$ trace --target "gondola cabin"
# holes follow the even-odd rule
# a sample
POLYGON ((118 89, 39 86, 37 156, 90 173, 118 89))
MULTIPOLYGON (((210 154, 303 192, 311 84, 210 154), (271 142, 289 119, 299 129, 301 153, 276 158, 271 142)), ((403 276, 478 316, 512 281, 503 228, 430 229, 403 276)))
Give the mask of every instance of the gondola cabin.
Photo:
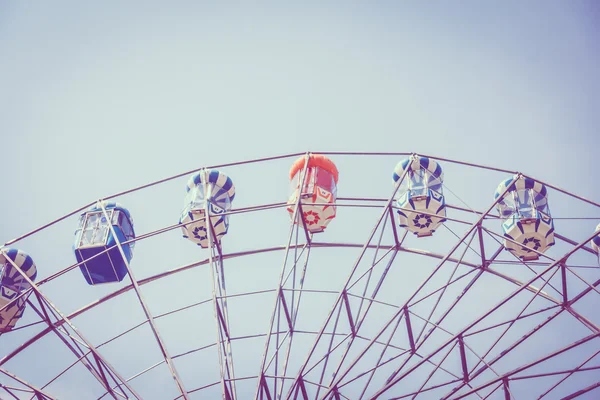
POLYGON ((596 231, 599 234, 592 239, 590 244, 595 252, 598 254, 598 261, 600 266, 600 224, 596 227, 596 231))
POLYGON ((103 202, 97 204, 81 215, 79 221, 79 225, 75 233, 74 250, 77 261, 87 283, 91 285, 121 281, 127 273, 129 264, 133 256, 135 242, 123 243, 135 239, 135 235, 132 218, 128 210, 118 203, 112 202, 103 202), (121 253, 119 246, 115 246, 118 241, 121 245, 125 258, 121 253))
MULTIPOLYGON (((302 216, 307 230, 311 233, 323 232, 327 226, 336 216, 336 206, 338 174, 337 168, 333 162, 325 156, 317 154, 311 154, 308 158, 308 163, 305 169, 307 156, 302 156, 293 164, 289 174, 291 185, 291 193, 288 202, 288 212, 293 220, 296 205, 300 197, 302 216), (306 176, 302 175, 306 169, 306 176)), ((293 222, 302 224, 299 213, 297 219, 293 222)))
POLYGON ((415 155, 398 163, 394 169, 393 180, 395 184, 404 176, 397 193, 396 201, 399 225, 419 237, 431 236, 446 219, 446 207, 442 188, 443 182, 443 172, 439 163, 429 158, 415 155))
POLYGON ((540 253, 544 253, 550 246, 554 245, 554 226, 549 207, 546 186, 532 179, 521 176, 513 176, 500 183, 495 193, 495 199, 499 199, 497 203, 497 209, 500 215, 504 237, 504 248, 525 261, 537 260, 540 253))
POLYGON ((16 265, 31 281, 35 280, 37 273, 36 266, 31 257, 19 250, 10 248, 4 248, 0 253, 0 332, 6 332, 12 330, 23 314, 26 307, 27 296, 18 297, 21 293, 30 287, 29 283, 15 267, 16 265))
POLYGON ((225 213, 230 211, 235 194, 235 187, 231 179, 223 173, 214 169, 204 169, 191 176, 186 187, 187 192, 184 202, 184 207, 179 222, 182 226, 183 236, 203 248, 208 248, 211 244, 220 243, 223 236, 227 234, 229 225, 229 215, 225 213), (210 218, 212 229, 207 225, 206 219, 207 214, 210 218))

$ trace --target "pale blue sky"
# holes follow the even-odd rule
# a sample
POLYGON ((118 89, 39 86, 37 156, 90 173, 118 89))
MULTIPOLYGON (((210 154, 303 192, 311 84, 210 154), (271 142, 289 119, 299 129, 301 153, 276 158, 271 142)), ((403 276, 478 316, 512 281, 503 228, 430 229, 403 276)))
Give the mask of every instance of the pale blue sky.
MULTIPOLYGON (((313 2, 301 5, 243 2, 228 4, 201 2, 81 2, 35 3, 0 1, 0 125, 5 175, 5 195, 0 199, 2 240, 7 241, 98 198, 168 176, 208 165, 303 151, 372 151, 417 152, 525 172, 594 200, 600 199, 600 190, 594 176, 600 139, 600 46, 598 42, 600 7, 595 1, 506 1, 422 2, 313 2)), ((139 234, 176 222, 183 198, 184 178, 140 195, 120 199, 132 211, 139 234)), ((269 166, 237 170, 237 207, 283 200, 287 193, 286 172, 291 159, 269 166), (276 167, 280 181, 261 181, 276 167)), ((75 261, 70 252, 73 218, 55 230, 23 242, 22 247, 37 261, 41 278, 75 261)), ((160 239, 137 247, 132 267, 141 267, 142 260, 161 260, 137 274, 142 278, 167 269, 168 256, 150 251, 163 246, 181 255, 169 268, 203 258, 172 232, 170 242, 160 239)), ((362 195, 361 186, 374 175, 390 181, 395 159, 360 167, 340 159, 340 195, 362 195)), ((469 185, 470 171, 452 176, 457 193, 482 193, 469 204, 486 204, 503 175, 494 175, 487 187, 469 185)), ((60 305, 71 311, 111 290, 95 292, 82 285, 76 291, 81 300, 71 307, 68 294, 49 288, 60 305)), ((236 249, 258 246, 258 238, 236 241, 236 249)), ((385 197, 392 184, 388 183, 375 197, 385 197)), ((271 232, 265 227, 254 230, 261 236, 271 232)), ((286 230, 286 215, 279 213, 280 223, 286 230)))

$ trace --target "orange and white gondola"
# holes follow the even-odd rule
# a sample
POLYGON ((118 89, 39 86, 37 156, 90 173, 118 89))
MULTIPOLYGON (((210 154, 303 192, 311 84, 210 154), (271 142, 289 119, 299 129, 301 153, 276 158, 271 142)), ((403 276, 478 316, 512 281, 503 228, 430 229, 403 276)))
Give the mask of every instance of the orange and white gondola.
MULTIPOLYGON (((307 157, 303 156, 296 160, 292 166, 289 173, 291 184, 291 191, 287 209, 292 219, 297 203, 299 197, 304 222, 307 230, 311 233, 323 232, 327 226, 336 216, 337 183, 339 174, 336 166, 329 158, 319 154, 311 154, 307 157), (302 173, 305 169, 306 164, 306 176, 302 177, 302 173), (302 178, 303 184, 301 188, 302 178)), ((297 219, 292 222, 302 224, 299 213, 297 219)))

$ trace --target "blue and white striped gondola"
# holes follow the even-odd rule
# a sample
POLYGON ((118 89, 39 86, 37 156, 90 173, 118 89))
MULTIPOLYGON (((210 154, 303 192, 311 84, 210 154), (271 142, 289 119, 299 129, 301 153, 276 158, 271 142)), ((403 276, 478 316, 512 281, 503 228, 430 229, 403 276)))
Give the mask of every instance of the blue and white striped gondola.
POLYGON ((132 259, 135 242, 124 244, 124 242, 135 239, 135 235, 131 213, 119 203, 103 201, 98 203, 80 216, 79 225, 76 231, 73 248, 78 263, 81 263, 80 268, 88 284, 93 285, 121 281, 127 273, 127 265, 132 259), (121 245, 125 258, 121 254, 119 248, 115 245, 118 241, 121 245), (104 216, 102 205, 106 211, 108 219, 104 216), (116 233, 116 237, 112 234, 111 225, 116 233), (106 252, 104 251, 114 246, 116 247, 106 252))
POLYGON ((596 228, 596 232, 598 232, 598 235, 593 238, 590 243, 593 249, 598 255, 599 264, 600 266, 600 223, 596 228))
POLYGON ((9 248, 4 248, 0 253, 0 332, 6 332, 12 330, 23 314, 26 306, 27 295, 13 302, 22 292, 30 287, 29 283, 18 271, 14 266, 15 265, 24 272, 31 281, 35 280, 37 273, 36 267, 31 257, 20 250, 9 248))
POLYGON ((534 250, 543 254, 550 246, 554 245, 554 226, 549 207, 546 186, 532 179, 516 175, 505 180, 499 184, 494 196, 497 200, 506 189, 506 192, 497 204, 498 211, 503 221, 502 227, 505 238, 504 247, 509 251, 525 261, 537 260, 539 256, 534 250))
POLYGON ((419 237, 430 236, 446 219, 446 210, 442 187, 443 183, 443 172, 439 163, 427 157, 413 156, 397 164, 394 171, 393 178, 395 184, 407 170, 407 173, 399 189, 397 201, 399 221, 399 225, 405 228, 419 237))
POLYGON ((179 221, 182 225, 183 237, 188 239, 204 248, 209 248, 208 228, 205 216, 206 208, 210 216, 210 220, 214 230, 213 242, 220 242, 222 237, 228 232, 229 222, 229 214, 222 215, 231 209, 231 205, 235 195, 235 188, 231 179, 226 175, 216 170, 204 169, 191 176, 187 183, 184 209, 179 221))

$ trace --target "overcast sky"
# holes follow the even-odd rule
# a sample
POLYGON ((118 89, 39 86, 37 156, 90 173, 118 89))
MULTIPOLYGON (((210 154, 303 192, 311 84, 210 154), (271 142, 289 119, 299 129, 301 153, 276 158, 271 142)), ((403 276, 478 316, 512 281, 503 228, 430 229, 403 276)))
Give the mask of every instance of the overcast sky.
MULTIPOLYGON (((170 2, 0 2, 0 121, 5 193, 0 198, 0 235, 5 242, 101 197, 202 166, 304 151, 372 151, 415 152, 521 171, 592 199, 600 200, 600 189, 595 175, 600 138, 600 49, 599 45, 600 7, 595 1, 508 1, 424 2, 311 2, 304 4, 237 2, 229 4, 189 1, 170 2)), ((145 198, 127 198, 139 233, 176 222, 183 196, 185 178, 145 198)), ((69 247, 75 220, 70 219, 55 233, 29 239, 20 246, 37 261, 40 278, 75 262, 69 247)), ((360 194, 360 183, 374 174, 390 180, 395 159, 386 164, 362 167, 348 176, 340 166, 340 192, 360 194)), ((247 185, 234 206, 258 204, 264 200, 248 184, 273 167, 237 172, 247 185)), ((489 202, 502 175, 495 176, 486 188, 469 186, 469 171, 453 178, 463 193, 482 191, 482 198, 489 202)), ((265 192, 286 196, 288 186, 285 182, 268 184, 265 192)), ((75 294, 90 301, 100 296, 81 285, 75 294)), ((289 160, 277 165, 284 180, 289 160)), ((141 243, 133 262, 145 260, 141 243)), ((195 256, 189 254, 174 264, 192 262, 195 256)), ((72 308, 65 294, 64 307, 72 308)), ((87 303, 82 299, 72 310, 87 303)))

